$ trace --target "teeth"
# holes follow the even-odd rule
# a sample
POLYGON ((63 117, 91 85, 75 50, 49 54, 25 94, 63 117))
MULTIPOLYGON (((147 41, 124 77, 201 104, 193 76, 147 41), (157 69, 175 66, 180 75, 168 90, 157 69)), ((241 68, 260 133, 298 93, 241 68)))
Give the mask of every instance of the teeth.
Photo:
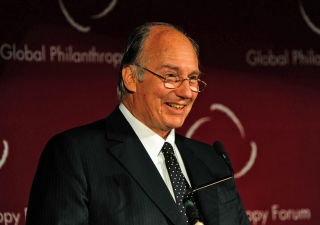
POLYGON ((170 104, 169 103, 167 104, 173 108, 178 109, 180 109, 184 107, 184 105, 170 104))

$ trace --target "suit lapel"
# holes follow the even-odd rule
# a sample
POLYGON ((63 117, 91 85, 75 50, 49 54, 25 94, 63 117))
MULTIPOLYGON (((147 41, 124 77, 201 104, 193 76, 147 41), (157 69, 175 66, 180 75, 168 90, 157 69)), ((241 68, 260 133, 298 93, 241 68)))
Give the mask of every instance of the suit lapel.
MULTIPOLYGON (((179 136, 176 136, 176 144, 179 150, 186 168, 189 179, 193 188, 198 187, 202 185, 207 183, 214 182, 216 179, 215 175, 212 173, 197 154, 196 150, 192 149, 186 144, 184 143, 184 139, 179 136)), ((219 202, 217 185, 214 185, 195 192, 194 195, 197 207, 200 213, 204 220, 204 224, 219 224, 219 202)))
POLYGON ((172 222, 174 224, 183 224, 182 218, 178 213, 176 205, 168 189, 158 171, 149 156, 142 144, 127 121, 126 120, 118 108, 107 118, 107 139, 117 141, 118 143, 109 149, 112 153, 122 164, 136 181, 148 196, 158 207, 172 222))

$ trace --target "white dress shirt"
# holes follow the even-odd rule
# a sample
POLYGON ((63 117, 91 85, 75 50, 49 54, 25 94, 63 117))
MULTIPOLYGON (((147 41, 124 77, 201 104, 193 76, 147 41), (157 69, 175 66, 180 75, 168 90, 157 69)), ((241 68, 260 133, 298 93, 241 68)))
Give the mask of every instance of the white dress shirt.
POLYGON ((154 164, 159 172, 170 192, 175 201, 174 193, 169 175, 166 167, 165 162, 164 156, 161 150, 165 142, 169 142, 173 147, 174 153, 180 166, 181 170, 190 186, 191 187, 189 179, 187 175, 185 167, 177 146, 175 144, 175 131, 173 128, 170 132, 166 140, 165 140, 145 125, 134 117, 124 105, 120 102, 119 108, 122 113, 133 129, 142 143, 154 164))

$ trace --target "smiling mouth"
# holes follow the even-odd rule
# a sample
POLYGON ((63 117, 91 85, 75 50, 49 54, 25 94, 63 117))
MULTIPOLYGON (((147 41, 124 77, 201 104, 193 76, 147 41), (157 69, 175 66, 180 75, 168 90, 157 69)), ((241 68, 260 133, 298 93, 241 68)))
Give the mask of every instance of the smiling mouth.
POLYGON ((172 108, 177 109, 181 109, 185 107, 185 105, 181 105, 169 103, 165 103, 172 108))

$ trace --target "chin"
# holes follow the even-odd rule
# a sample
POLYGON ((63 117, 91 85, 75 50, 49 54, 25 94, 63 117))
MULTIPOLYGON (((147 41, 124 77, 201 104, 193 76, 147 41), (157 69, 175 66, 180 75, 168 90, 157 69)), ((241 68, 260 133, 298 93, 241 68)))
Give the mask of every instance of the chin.
POLYGON ((184 123, 186 117, 181 115, 177 116, 178 115, 172 115, 164 117, 162 121, 164 122, 162 123, 166 125, 166 127, 170 127, 172 129, 176 128, 180 128, 184 123))
POLYGON ((185 120, 177 122, 170 121, 172 122, 168 123, 168 127, 171 127, 173 129, 179 128, 183 125, 184 121, 185 120))

